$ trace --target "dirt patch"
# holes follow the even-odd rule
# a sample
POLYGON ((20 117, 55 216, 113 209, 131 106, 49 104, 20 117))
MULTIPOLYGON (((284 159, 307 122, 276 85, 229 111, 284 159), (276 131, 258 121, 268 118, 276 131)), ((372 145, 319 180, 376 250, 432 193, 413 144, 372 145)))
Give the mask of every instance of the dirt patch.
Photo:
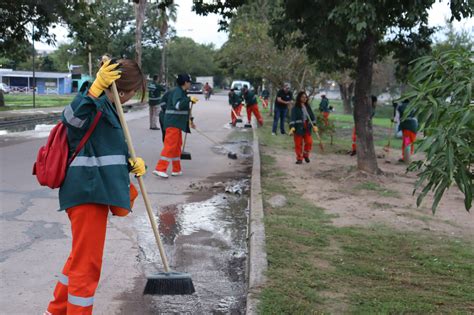
POLYGON ((347 226, 368 226, 376 224, 381 224, 393 227, 400 230, 419 231, 428 231, 460 237, 474 238, 474 216, 465 211, 462 192, 455 188, 451 188, 444 196, 435 215, 431 212, 432 196, 428 195, 420 207, 416 208, 416 196, 412 195, 416 175, 412 173, 406 173, 406 165, 397 162, 399 151, 393 151, 387 156, 378 160, 379 166, 385 175, 376 176, 356 171, 356 158, 340 154, 313 155, 310 164, 295 165, 295 157, 292 151, 278 151, 271 154, 276 160, 276 168, 290 175, 287 180, 293 185, 294 189, 316 205, 325 209, 328 213, 338 215, 332 220, 333 224, 340 227, 347 226))

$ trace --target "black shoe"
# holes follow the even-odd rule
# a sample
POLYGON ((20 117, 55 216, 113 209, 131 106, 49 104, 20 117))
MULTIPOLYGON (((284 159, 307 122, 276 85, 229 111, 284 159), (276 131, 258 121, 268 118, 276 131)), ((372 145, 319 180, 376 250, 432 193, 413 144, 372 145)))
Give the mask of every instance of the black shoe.
POLYGON ((306 163, 310 163, 310 161, 309 157, 304 157, 304 159, 306 163))
POLYGON ((285 135, 288 134, 284 131, 280 133, 283 135, 285 135))
POLYGON ((158 127, 150 127, 151 130, 160 130, 160 128, 158 127))
POLYGON ((356 155, 356 150, 354 150, 350 152, 350 156, 352 156, 356 155))
POLYGON ((302 164, 302 160, 298 160, 297 159, 296 164, 302 164))

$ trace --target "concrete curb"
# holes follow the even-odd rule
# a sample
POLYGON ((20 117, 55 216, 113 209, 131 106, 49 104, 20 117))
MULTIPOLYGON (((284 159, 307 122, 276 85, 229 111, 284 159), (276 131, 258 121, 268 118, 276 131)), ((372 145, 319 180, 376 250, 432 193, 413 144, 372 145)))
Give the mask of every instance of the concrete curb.
POLYGON ((265 244, 265 231, 263 219, 264 217, 261 184, 261 167, 258 136, 256 124, 253 124, 253 162, 251 183, 250 200, 249 228, 248 235, 249 252, 248 257, 248 286, 246 314, 258 314, 257 309, 259 301, 259 295, 266 279, 265 275, 268 265, 265 244))

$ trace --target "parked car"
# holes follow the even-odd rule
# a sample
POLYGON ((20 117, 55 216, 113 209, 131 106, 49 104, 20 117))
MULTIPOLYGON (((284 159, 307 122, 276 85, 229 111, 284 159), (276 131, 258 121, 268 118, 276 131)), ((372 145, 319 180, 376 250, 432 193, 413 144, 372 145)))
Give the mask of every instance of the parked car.
POLYGON ((244 85, 247 85, 249 89, 249 90, 253 90, 253 88, 250 83, 251 82, 239 80, 234 80, 231 85, 231 89, 235 89, 235 92, 238 94, 240 94, 242 89, 244 85))
POLYGON ((192 84, 191 82, 191 86, 188 90, 188 93, 193 94, 203 94, 203 84, 199 82, 193 82, 192 84))
POLYGON ((10 92, 10 88, 7 84, 3 83, 0 83, 0 89, 4 94, 8 94, 10 92))

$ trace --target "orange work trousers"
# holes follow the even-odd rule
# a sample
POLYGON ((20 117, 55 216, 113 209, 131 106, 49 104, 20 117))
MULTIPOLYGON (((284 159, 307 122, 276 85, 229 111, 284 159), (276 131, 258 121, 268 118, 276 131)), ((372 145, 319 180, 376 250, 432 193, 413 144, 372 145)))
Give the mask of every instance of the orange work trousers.
POLYGON ((299 135, 295 133, 294 136, 295 151, 296 155, 298 161, 302 161, 304 157, 305 158, 309 158, 310 153, 312 149, 313 141, 312 137, 310 132, 308 131, 303 135, 299 135))
POLYGON ((232 125, 234 126, 236 125, 236 121, 238 117, 236 115, 240 116, 241 111, 242 107, 242 104, 239 104, 237 107, 233 108, 232 107, 233 111, 231 109, 231 115, 232 125), (235 111, 235 115, 234 113, 235 111))
POLYGON ((329 124, 329 120, 328 122, 329 116, 330 113, 328 112, 322 112, 324 120, 325 127, 326 126, 330 125, 329 124))
POLYGON ((352 151, 356 151, 356 138, 357 140, 356 133, 356 129, 354 126, 352 134, 352 151))
POLYGON ((253 113, 257 120, 259 125, 262 126, 263 126, 263 119, 260 113, 259 114, 258 104, 254 104, 252 105, 247 105, 246 110, 247 110, 247 114, 248 122, 251 123, 251 114, 253 113))
POLYGON ((406 147, 411 145, 410 150, 410 154, 413 155, 414 153, 414 143, 416 140, 416 133, 413 132, 408 130, 402 130, 402 157, 404 161, 405 159, 405 149, 406 147))
POLYGON ((161 156, 156 166, 155 170, 162 172, 166 172, 168 168, 170 162, 172 162, 172 172, 181 172, 181 166, 180 161, 181 157, 182 145, 182 134, 181 129, 173 127, 167 127, 166 130, 163 149, 162 148, 161 156))
POLYGON ((54 299, 49 303, 48 310, 52 315, 67 314, 92 314, 95 291, 99 281, 101 270, 104 245, 106 233, 107 219, 109 208, 107 205, 95 204, 84 204, 67 209, 67 213, 71 222, 72 238, 72 248, 54 291, 54 299))

